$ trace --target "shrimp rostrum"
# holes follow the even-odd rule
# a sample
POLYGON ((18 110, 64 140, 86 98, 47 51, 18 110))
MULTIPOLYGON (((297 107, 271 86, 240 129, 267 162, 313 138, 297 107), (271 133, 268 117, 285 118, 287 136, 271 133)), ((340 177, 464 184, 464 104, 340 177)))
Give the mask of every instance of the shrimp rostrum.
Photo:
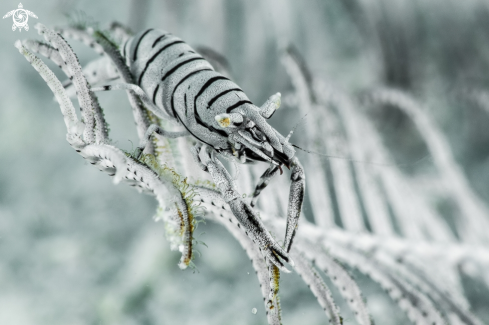
POLYGON ((280 93, 273 95, 260 107, 255 106, 235 83, 215 70, 210 63, 183 41, 169 33, 154 29, 149 29, 126 39, 120 47, 119 57, 124 61, 115 64, 124 65, 129 75, 124 78, 124 83, 95 88, 91 90, 127 89, 133 91, 150 111, 160 118, 172 120, 183 127, 183 131, 176 132, 165 130, 159 125, 153 124, 147 128, 135 155, 138 159, 150 142, 151 136, 156 133, 162 136, 172 138, 183 136, 190 136, 197 140, 191 151, 195 161, 201 169, 209 174, 243 229, 267 258, 279 268, 285 270, 283 262, 293 263, 288 256, 296 232, 304 196, 305 178, 303 169, 288 138, 283 136, 267 122, 280 105, 280 93), (282 247, 265 227, 254 207, 260 193, 277 173, 282 173, 282 165, 291 170, 291 180, 285 236, 282 247), (269 167, 261 177, 250 202, 246 201, 238 191, 234 179, 219 160, 218 156, 244 164, 257 161, 268 163, 269 167))

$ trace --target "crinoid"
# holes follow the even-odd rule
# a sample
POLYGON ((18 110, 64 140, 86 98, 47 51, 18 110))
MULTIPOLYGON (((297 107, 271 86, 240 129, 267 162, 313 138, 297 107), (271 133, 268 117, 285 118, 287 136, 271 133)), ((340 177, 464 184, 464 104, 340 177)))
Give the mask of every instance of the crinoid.
MULTIPOLYGON (((469 187, 452 157, 450 149, 436 125, 410 96, 397 90, 383 89, 368 92, 362 100, 327 85, 311 73, 297 51, 289 46, 282 50, 282 61, 294 87, 293 91, 285 95, 288 105, 298 107, 298 117, 308 113, 307 129, 293 136, 316 152, 339 152, 344 157, 352 157, 363 162, 330 159, 326 165, 317 154, 305 155, 304 170, 310 177, 308 198, 315 224, 303 218, 292 246, 291 238, 285 237, 286 250, 282 252, 275 235, 295 232, 296 224, 287 225, 282 212, 286 206, 300 214, 301 169, 292 169, 293 189, 289 198, 283 190, 288 187, 284 177, 277 177, 264 192, 253 219, 246 219, 236 214, 251 206, 249 197, 238 197, 238 209, 226 194, 235 196, 233 179, 211 152, 196 152, 198 165, 190 159, 192 146, 188 140, 180 141, 172 138, 169 124, 151 108, 156 103, 137 88, 129 86, 136 77, 124 61, 126 47, 117 47, 131 37, 117 24, 105 32, 82 26, 54 31, 39 24, 36 29, 46 38, 47 43, 31 40, 14 44, 48 84, 58 101, 67 129, 67 140, 74 150, 93 165, 113 177, 115 183, 122 182, 155 196, 160 206, 157 215, 165 224, 167 238, 171 243, 172 248, 182 253, 179 265, 182 269, 192 264, 194 256, 194 231, 201 218, 222 224, 245 250, 251 260, 260 284, 269 324, 281 324, 279 288, 281 261, 294 260, 293 269, 310 288, 331 324, 342 325, 343 319, 331 291, 337 292, 342 296, 360 325, 374 324, 362 289, 353 276, 353 271, 366 275, 376 282, 407 315, 415 324, 482 324, 471 311, 460 282, 459 269, 468 264, 474 270, 473 275, 488 283, 489 252, 484 245, 489 243, 487 209, 469 187), (459 241, 446 222, 421 193, 414 191, 411 182, 391 159, 372 123, 357 107, 388 104, 405 112, 414 122, 425 140, 442 179, 453 184, 448 194, 466 217, 459 223, 459 241), (101 80, 99 76, 122 80, 132 108, 139 137, 143 145, 137 153, 123 151, 111 143, 105 118, 94 91, 112 88, 91 84, 101 80), (101 53, 101 59, 82 68, 76 55, 64 38, 76 38, 101 53), (60 66, 70 80, 62 84, 42 60, 35 56, 34 52, 41 54, 60 66), (77 95, 81 111, 80 120, 68 94, 77 95), (159 125, 161 137, 152 137, 147 131, 151 124, 159 125), (199 166, 213 174, 211 180, 200 170, 199 166), (389 168, 382 168, 366 162, 381 162, 389 168), (248 226, 243 220, 252 220, 248 226), (334 286, 330 290, 327 281, 334 286)), ((233 148, 240 159, 245 151, 240 149, 244 142, 257 142, 268 134, 249 124, 250 136, 233 148)), ((239 171, 246 193, 252 193, 252 176, 257 171, 245 165, 239 171)), ((238 125, 243 122, 243 116, 233 112, 216 117, 217 122, 238 125)), ((272 98, 263 114, 271 115, 276 107, 276 98, 272 98)), ((261 190, 268 184, 271 174, 262 176, 261 190)), ((267 172, 277 174, 279 164, 275 164, 267 172)), ((247 151, 248 156, 258 157, 261 153, 247 151)), ((262 143, 264 151, 277 150, 268 147, 262 143)))

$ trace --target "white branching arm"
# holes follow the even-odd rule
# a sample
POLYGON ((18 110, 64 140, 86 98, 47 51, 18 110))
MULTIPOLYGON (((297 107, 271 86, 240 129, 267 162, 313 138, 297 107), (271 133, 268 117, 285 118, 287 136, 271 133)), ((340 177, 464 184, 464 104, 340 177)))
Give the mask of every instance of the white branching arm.
POLYGON ((291 253, 291 256, 295 262, 294 270, 301 276, 303 280, 310 288, 312 292, 316 297, 319 303, 324 310, 329 319, 331 324, 336 325, 341 325, 343 321, 338 308, 332 297, 331 292, 321 277, 306 257, 305 257, 294 248, 291 253))
POLYGON ((225 226, 228 230, 236 239, 246 252, 251 260, 259 281, 264 301, 268 322, 271 325, 277 325, 281 324, 281 318, 280 301, 278 296, 279 284, 279 271, 277 267, 266 259, 264 255, 252 241, 244 232, 241 228, 240 224, 230 210, 226 208, 226 203, 220 198, 220 194, 216 191, 200 186, 198 188, 200 201, 204 204, 210 213, 209 217, 225 226))
POLYGON ((167 224, 172 240, 172 246, 182 252, 182 258, 179 264, 180 268, 186 268, 192 260, 192 235, 196 210, 193 204, 193 192, 185 180, 181 180, 179 176, 170 168, 158 165, 152 156, 143 156, 142 161, 137 161, 121 150, 105 143, 106 133, 100 131, 106 128, 105 121, 99 111, 93 107, 98 106, 98 102, 94 94, 90 91, 90 87, 82 73, 78 60, 72 50, 60 35, 40 25, 38 28, 58 51, 66 64, 67 70, 72 74, 74 83, 77 88, 78 96, 81 105, 85 123, 78 121, 74 106, 68 97, 61 83, 50 69, 38 58, 27 49, 20 41, 15 44, 19 50, 40 74, 52 90, 59 103, 68 131, 67 138, 72 147, 93 165, 115 177, 114 182, 125 181, 142 191, 153 193, 156 197, 161 207, 169 212, 163 215, 163 219, 167 224), (95 133, 97 141, 95 141, 93 129, 96 125, 100 126, 95 133), (86 131, 88 127, 92 128, 91 132, 86 131))
POLYGON ((57 50, 67 66, 67 70, 71 73, 68 77, 72 79, 78 94, 78 99, 86 127, 84 131, 84 140, 88 143, 92 143, 96 141, 103 142, 107 139, 107 131, 105 121, 96 97, 90 92, 90 86, 86 80, 78 60, 72 49, 60 35, 41 24, 37 24, 36 27, 41 35, 57 50))
POLYGON ((52 71, 48 68, 46 64, 27 49, 20 40, 15 43, 15 45, 19 50, 19 51, 36 70, 45 81, 55 96, 60 106, 61 112, 63 116, 65 124, 67 128, 68 136, 73 138, 77 138, 80 143, 82 141, 81 136, 85 127, 84 123, 78 120, 75 108, 65 92, 61 83, 52 71))

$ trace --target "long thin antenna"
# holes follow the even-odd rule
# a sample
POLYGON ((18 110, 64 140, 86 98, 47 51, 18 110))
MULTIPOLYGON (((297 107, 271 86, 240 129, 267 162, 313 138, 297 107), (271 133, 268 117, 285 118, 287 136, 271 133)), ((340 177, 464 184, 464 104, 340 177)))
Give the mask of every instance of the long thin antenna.
MULTIPOLYGON (((420 163, 430 157, 430 153, 424 156, 414 162, 410 163, 380 163, 367 161, 363 161, 351 158, 329 155, 302 148, 296 145, 291 143, 292 146, 304 152, 328 158, 333 159, 345 160, 350 162, 360 164, 364 164, 376 166, 389 167, 403 167, 414 166, 420 163)), ((290 131, 285 140, 286 144, 288 142, 295 131, 305 119, 310 111, 308 110, 295 125, 291 131, 290 131)))
POLYGON ((302 122, 306 117, 308 115, 308 111, 307 113, 303 115, 303 116, 296 124, 291 131, 290 131, 285 140, 285 142, 289 142, 290 139, 293 134, 297 128, 302 122))
POLYGON ((345 157, 328 155, 310 150, 306 149, 304 149, 294 144, 290 144, 294 147, 298 149, 307 153, 313 154, 324 157, 332 159, 339 159, 349 161, 353 163, 366 164, 376 166, 389 167, 412 166, 416 165, 428 158, 430 155, 428 154, 419 159, 414 162, 410 163, 396 163, 392 164, 386 163, 379 163, 375 162, 363 161, 345 157))

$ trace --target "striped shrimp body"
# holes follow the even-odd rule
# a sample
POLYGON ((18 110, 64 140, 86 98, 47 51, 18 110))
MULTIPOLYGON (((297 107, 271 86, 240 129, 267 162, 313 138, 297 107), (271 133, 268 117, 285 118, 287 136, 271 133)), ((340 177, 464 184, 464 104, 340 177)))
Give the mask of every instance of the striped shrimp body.
POLYGON ((224 198, 250 238, 259 246, 264 254, 281 269, 286 270, 281 260, 292 263, 288 256, 296 230, 304 196, 305 180, 304 172, 295 154, 295 150, 285 137, 268 124, 266 120, 271 117, 280 104, 280 93, 271 96, 262 107, 255 106, 235 83, 213 69, 210 63, 197 53, 185 42, 169 33, 149 28, 126 41, 121 48, 121 52, 136 84, 144 93, 151 110, 160 117, 168 117, 175 120, 186 129, 182 132, 169 132, 156 125, 150 126, 138 149, 138 156, 143 151, 154 132, 167 137, 190 135, 199 141, 191 151, 197 163, 204 171, 209 172, 224 198), (261 191, 266 187, 272 177, 278 173, 282 165, 291 169, 291 185, 284 247, 280 246, 266 229, 258 215, 253 208, 261 191), (245 202, 239 194, 232 178, 215 154, 234 159, 241 163, 257 161, 269 162, 270 166, 261 177, 250 203, 245 202))
MULTIPOLYGON (((260 114, 259 108, 253 105, 246 95, 235 83, 216 71, 202 56, 198 54, 187 44, 180 39, 166 32, 151 29, 137 35, 126 42, 122 48, 122 53, 138 84, 151 99, 154 104, 184 125, 190 134, 203 143, 210 146, 219 152, 224 151, 233 152, 242 159, 266 161, 288 165, 288 160, 293 157, 295 152, 292 146, 286 143, 285 138, 272 128, 260 114), (239 141, 233 141, 234 136, 230 138, 230 134, 235 133, 245 120, 243 116, 248 117, 249 122, 256 127, 249 127, 249 134, 239 129, 238 136, 241 132, 244 138, 251 143, 260 143, 265 153, 258 151, 256 146, 249 148, 240 146, 239 141), (263 132, 255 126, 259 125, 263 132)), ((274 96, 279 100, 281 96, 274 96)))

